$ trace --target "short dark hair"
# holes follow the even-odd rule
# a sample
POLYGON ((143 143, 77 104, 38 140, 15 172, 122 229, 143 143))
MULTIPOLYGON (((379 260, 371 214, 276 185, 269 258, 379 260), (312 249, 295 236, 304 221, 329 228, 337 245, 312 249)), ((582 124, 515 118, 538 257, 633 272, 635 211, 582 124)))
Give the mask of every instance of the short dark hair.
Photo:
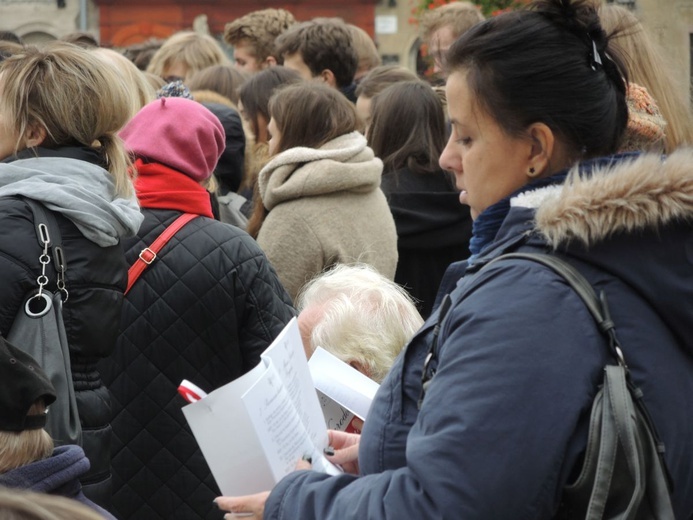
POLYGON ((384 164, 384 173, 392 172, 406 167, 414 173, 431 173, 440 171, 438 161, 446 142, 446 124, 442 103, 429 84, 419 80, 392 84, 374 97, 372 103, 372 115, 367 134, 369 145, 384 164))
POLYGON ((318 148, 337 137, 355 131, 359 123, 354 106, 338 91, 322 83, 314 82, 303 82, 280 89, 270 99, 269 108, 270 114, 281 134, 277 149, 277 153, 296 147, 318 148))
POLYGON ((358 57, 352 42, 350 31, 346 25, 341 20, 321 18, 295 25, 279 36, 276 41, 277 52, 283 59, 288 55, 299 53, 314 77, 324 70, 330 70, 334 74, 337 87, 346 87, 352 83, 358 66, 358 57))
POLYGON ((561 139, 576 159, 586 158, 613 153, 617 150, 627 124, 628 112, 626 101, 626 69, 601 26, 597 13, 590 0, 535 0, 532 10, 523 10, 506 13, 477 24, 459 38, 447 52, 446 67, 449 74, 464 69, 470 87, 481 105, 509 135, 521 135, 531 123, 543 122, 561 139), (593 48, 599 52, 594 57, 593 48))
POLYGON ((242 105, 245 119, 249 121, 253 132, 257 139, 259 128, 257 120, 258 115, 262 115, 268 122, 270 118, 269 111, 269 101, 276 89, 285 85, 301 82, 302 78, 297 72, 286 68, 282 66, 274 66, 263 70, 253 76, 247 81, 242 86, 239 93, 239 98, 242 105))

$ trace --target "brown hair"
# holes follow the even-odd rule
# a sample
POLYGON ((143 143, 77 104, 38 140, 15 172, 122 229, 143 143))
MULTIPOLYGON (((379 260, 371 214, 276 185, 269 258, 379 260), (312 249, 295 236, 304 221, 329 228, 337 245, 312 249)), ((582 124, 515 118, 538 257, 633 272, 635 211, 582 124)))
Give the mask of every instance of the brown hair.
POLYGON ((277 51, 283 59, 288 55, 299 53, 303 61, 309 68, 313 76, 317 76, 324 70, 330 70, 334 75, 337 87, 346 87, 352 83, 357 69, 358 57, 352 42, 351 34, 345 23, 337 19, 329 19, 321 18, 295 25, 278 37, 276 41, 277 51))
POLYGON ((401 66, 397 65, 383 65, 372 69, 361 81, 357 87, 355 93, 356 97, 363 96, 367 98, 372 98, 391 85, 398 82, 405 81, 414 81, 419 79, 416 74, 401 66))
POLYGON ((16 43, 9 41, 0 40, 0 61, 4 60, 10 56, 15 54, 20 53, 24 50, 24 44, 16 43))
POLYGON ((186 79, 190 78, 194 73, 210 66, 221 64, 230 64, 230 61, 217 41, 211 36, 190 31, 183 31, 170 36, 151 58, 147 71, 162 76, 167 68, 176 63, 182 63, 186 68, 186 79))
POLYGON ((232 66, 228 65, 215 65, 201 70, 192 75, 186 84, 191 91, 200 90, 210 90, 218 93, 227 98, 237 105, 239 98, 239 92, 240 88, 248 79, 248 75, 232 66))
POLYGON ((154 55, 165 41, 157 38, 152 38, 144 42, 131 45, 122 50, 123 55, 134 63, 138 69, 145 71, 154 55))
POLYGON ((0 109, 11 123, 18 138, 16 149, 30 128, 37 125, 46 131, 46 138, 41 146, 52 148, 78 143, 84 146, 95 148, 102 153, 109 172, 113 175, 117 195, 128 197, 134 192, 127 172, 131 162, 117 133, 129 119, 130 101, 126 84, 114 69, 108 66, 92 52, 64 42, 53 42, 40 49, 30 46, 0 64, 0 73, 2 92, 0 99, 0 109), (75 110, 75 101, 80 103, 79 110, 75 110))
POLYGON ((457 37, 479 22, 485 19, 479 7, 468 1, 455 1, 448 4, 440 6, 432 10, 425 11, 420 20, 420 27, 422 40, 426 43, 430 45, 430 39, 435 32, 444 27, 449 26, 453 34, 457 37))
POLYGON ((277 88, 285 85, 302 82, 303 80, 298 72, 280 66, 274 66, 259 72, 242 85, 239 94, 239 98, 243 106, 243 115, 249 122, 255 138, 258 141, 259 135, 258 115, 262 115, 268 123, 270 118, 269 111, 269 100, 277 88))
POLYGON ((274 94, 269 103, 269 112, 281 134, 281 139, 277 146, 277 153, 296 147, 318 148, 340 136, 357 130, 358 121, 354 106, 338 91, 320 83, 305 82, 283 88, 274 94))
POLYGON ((599 14, 602 25, 607 33, 616 33, 609 44, 620 51, 627 63, 630 81, 646 88, 657 104, 666 122, 665 149, 666 153, 671 153, 676 147, 693 145, 693 121, 687 97, 680 94, 688 91, 686 87, 677 83, 673 67, 667 60, 665 54, 656 43, 647 29, 629 9, 615 5, 602 5, 599 14))
MULTIPOLYGON (((19 431, 0 431, 0 475, 7 472, 34 462, 48 458, 52 453, 54 446, 53 440, 44 428, 19 431)), ((26 415, 40 415, 46 413, 46 407, 42 399, 32 404, 26 415)))
POLYGON ((346 24, 352 36, 352 44, 356 52, 358 60, 355 76, 357 80, 365 76, 371 70, 376 67, 381 65, 382 61, 375 43, 368 33, 358 26, 351 24, 346 24))
POLYGON ((393 172, 406 167, 414 173, 432 173, 440 170, 438 160, 446 142, 446 134, 445 117, 440 99, 428 84, 419 80, 392 84, 373 98, 371 122, 367 134, 368 141, 376 156, 383 160, 385 173, 393 172))
POLYGON ((60 38, 60 40, 69 43, 71 43, 86 49, 94 49, 100 47, 99 42, 96 36, 88 32, 79 31, 68 34, 60 38))
MULTIPOLYGON (((358 121, 354 106, 340 92, 321 83, 313 82, 304 82, 287 86, 277 91, 270 100, 269 105, 270 116, 274 120, 281 137, 276 149, 277 154, 296 147, 319 148, 333 139, 356 130, 358 121)), ((268 212, 259 197, 256 185, 254 197, 253 213, 248 223, 248 232, 255 239, 268 212)))
POLYGON ((224 39, 227 43, 234 46, 246 41, 252 46, 253 55, 259 62, 263 62, 270 56, 275 57, 277 63, 282 64, 281 56, 275 50, 275 39, 296 22, 294 16, 288 10, 268 8, 251 12, 227 24, 225 28, 224 39))

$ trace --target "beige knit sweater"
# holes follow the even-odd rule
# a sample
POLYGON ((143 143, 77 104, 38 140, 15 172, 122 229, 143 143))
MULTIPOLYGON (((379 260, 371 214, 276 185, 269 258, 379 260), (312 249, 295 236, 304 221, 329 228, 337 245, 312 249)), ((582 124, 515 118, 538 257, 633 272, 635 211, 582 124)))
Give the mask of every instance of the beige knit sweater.
POLYGON ((336 263, 364 262, 370 264, 388 278, 393 279, 397 262, 397 239, 394 221, 380 186, 382 163, 368 146, 365 138, 356 131, 334 139, 319 149, 298 147, 287 150, 274 157, 260 172, 258 182, 263 203, 269 212, 260 230, 257 240, 276 270, 282 283, 294 300, 302 286, 317 274, 336 263))

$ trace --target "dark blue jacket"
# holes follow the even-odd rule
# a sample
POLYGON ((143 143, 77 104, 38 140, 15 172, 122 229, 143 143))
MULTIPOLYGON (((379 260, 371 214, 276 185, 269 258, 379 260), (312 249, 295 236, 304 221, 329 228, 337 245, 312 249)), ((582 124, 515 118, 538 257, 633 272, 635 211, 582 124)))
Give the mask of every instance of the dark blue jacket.
POLYGON ((36 492, 62 496, 76 500, 92 508, 107 520, 116 520, 111 514, 85 497, 79 479, 90 469, 90 464, 81 447, 74 445, 68 445, 56 448, 51 457, 28 464, 0 475, 0 486, 29 490, 36 492))
POLYGON ((470 264, 464 277, 450 285, 452 304, 440 330, 438 371, 432 380, 419 412, 416 405, 421 393, 421 370, 441 308, 434 312, 397 360, 379 390, 363 429, 359 455, 362 476, 327 477, 315 472, 296 472, 283 479, 270 494, 265 508, 265 519, 437 519, 551 519, 557 514, 563 487, 576 476, 586 444, 590 410, 609 357, 605 342, 582 301, 558 275, 536 263, 519 260, 499 262, 479 272, 477 268, 506 251, 547 251, 552 247, 576 266, 597 289, 604 289, 635 383, 639 386, 666 448, 666 461, 674 482, 672 501, 677 518, 689 518, 693 512, 693 368, 693 201, 693 152, 679 152, 662 163, 659 157, 649 156, 602 171, 558 194, 550 188, 517 198, 490 247, 470 264))

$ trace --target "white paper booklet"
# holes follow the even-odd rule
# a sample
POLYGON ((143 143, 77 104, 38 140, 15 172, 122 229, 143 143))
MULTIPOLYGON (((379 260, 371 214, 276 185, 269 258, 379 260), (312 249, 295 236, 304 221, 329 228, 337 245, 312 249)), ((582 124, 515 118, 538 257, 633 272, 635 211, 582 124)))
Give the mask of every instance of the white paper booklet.
POLYGON ((271 489, 277 481, 294 469, 297 461, 305 455, 311 455, 313 469, 337 475, 340 471, 325 459, 323 452, 328 443, 326 426, 305 356, 296 319, 294 317, 261 356, 261 363, 247 374, 212 392, 198 401, 183 407, 183 412, 223 495, 247 495, 271 489))
POLYGON ((323 411, 327 428, 340 430, 352 433, 360 433, 362 426, 379 385, 363 374, 319 346, 314 352, 308 363, 313 380, 323 411))

